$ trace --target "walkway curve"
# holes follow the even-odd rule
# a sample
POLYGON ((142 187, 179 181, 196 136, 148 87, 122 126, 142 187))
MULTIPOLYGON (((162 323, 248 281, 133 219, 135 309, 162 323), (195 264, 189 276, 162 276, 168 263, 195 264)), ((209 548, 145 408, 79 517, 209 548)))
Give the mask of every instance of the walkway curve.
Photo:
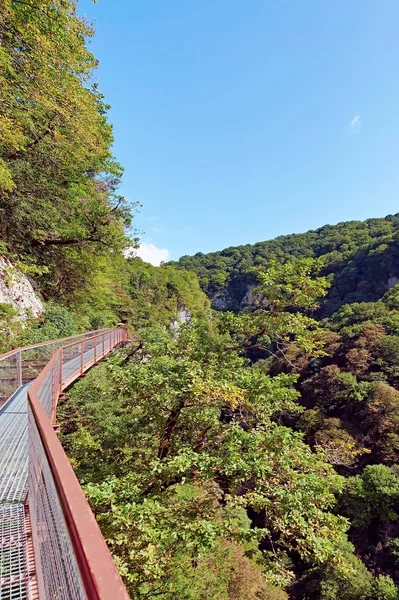
POLYGON ((0 600, 104 600, 109 598, 127 600, 128 596, 98 526, 56 434, 56 408, 60 393, 86 371, 119 346, 130 340, 129 335, 124 327, 94 332, 19 349, 0 356, 0 400, 4 401, 0 413, 0 600))

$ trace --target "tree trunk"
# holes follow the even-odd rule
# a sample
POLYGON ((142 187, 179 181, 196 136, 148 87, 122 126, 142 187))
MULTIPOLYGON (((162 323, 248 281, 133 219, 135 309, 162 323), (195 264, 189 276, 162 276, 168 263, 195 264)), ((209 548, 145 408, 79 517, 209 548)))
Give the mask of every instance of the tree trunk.
POLYGON ((181 412, 184 407, 185 403, 185 399, 183 398, 179 400, 179 401, 176 407, 171 410, 167 419, 162 437, 161 438, 158 451, 158 458, 161 460, 167 457, 170 449, 170 446, 173 435, 175 429, 181 412))

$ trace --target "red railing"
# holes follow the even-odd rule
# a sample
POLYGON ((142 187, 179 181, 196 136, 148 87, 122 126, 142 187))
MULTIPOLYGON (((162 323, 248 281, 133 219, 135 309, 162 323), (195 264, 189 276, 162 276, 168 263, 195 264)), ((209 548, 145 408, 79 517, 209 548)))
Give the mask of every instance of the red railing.
POLYGON ((81 334, 46 342, 37 343, 10 351, 0 356, 0 408, 5 404, 10 397, 24 384, 31 381, 38 375, 48 362, 57 349, 62 346, 84 338, 107 333, 108 329, 103 329, 81 334))
MULTIPOLYGON (((18 350, 7 354, 4 358, 23 356, 24 351, 51 345, 51 356, 28 390, 29 450, 28 508, 32 529, 36 583, 39 600, 125 600, 129 598, 98 525, 65 453, 55 432, 57 403, 61 392, 86 371, 117 347, 129 341, 129 333, 123 328, 88 333, 76 341, 66 339, 18 350)), ((23 370, 20 376, 22 361, 17 359, 12 367, 17 367, 17 383, 23 383, 23 370)), ((31 372, 31 364, 26 363, 31 372)))

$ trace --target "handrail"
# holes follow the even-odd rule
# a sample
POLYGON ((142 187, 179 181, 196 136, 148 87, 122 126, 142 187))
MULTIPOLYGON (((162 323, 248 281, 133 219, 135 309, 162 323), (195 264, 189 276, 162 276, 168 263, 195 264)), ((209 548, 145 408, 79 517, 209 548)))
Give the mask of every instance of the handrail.
POLYGON ((94 516, 54 429, 57 402, 62 390, 94 364, 103 358, 116 347, 130 339, 126 329, 119 328, 100 332, 84 339, 59 347, 28 390, 30 464, 28 500, 32 526, 37 582, 40 600, 48 598, 86 600, 129 600, 128 595, 94 516), (49 563, 48 554, 52 557, 49 563))
POLYGON ((0 361, 5 358, 21 351, 28 350, 35 348, 53 344, 70 340, 78 338, 87 337, 93 336, 110 330, 113 328, 103 328, 103 329, 77 334, 62 338, 58 338, 46 341, 36 343, 29 345, 16 348, 0 355, 0 361))
POLYGON ((43 367, 54 353, 57 348, 68 342, 75 340, 81 340, 95 335, 104 334, 111 330, 107 328, 75 335, 64 338, 37 343, 15 349, 0 355, 0 382, 1 386, 0 399, 0 408, 2 408, 7 402, 23 384, 34 379, 39 374, 43 367))

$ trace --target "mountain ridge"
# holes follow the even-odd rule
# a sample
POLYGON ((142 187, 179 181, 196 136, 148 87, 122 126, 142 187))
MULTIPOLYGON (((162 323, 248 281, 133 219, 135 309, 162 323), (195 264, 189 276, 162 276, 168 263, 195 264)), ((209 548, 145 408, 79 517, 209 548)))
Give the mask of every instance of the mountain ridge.
POLYGON ((362 221, 344 221, 334 225, 325 225, 315 230, 310 230, 304 233, 279 236, 273 239, 246 245, 229 247, 217 252, 181 257, 175 264, 182 268, 193 271, 197 274, 201 286, 210 299, 214 308, 218 310, 231 310, 237 312, 247 305, 251 289, 256 283, 256 276, 249 271, 253 267, 265 267, 272 259, 282 263, 293 258, 322 258, 324 264, 321 274, 330 278, 332 283, 328 296, 321 308, 321 316, 329 316, 346 303, 378 300, 399 279, 399 213, 381 218, 373 218, 362 221))

